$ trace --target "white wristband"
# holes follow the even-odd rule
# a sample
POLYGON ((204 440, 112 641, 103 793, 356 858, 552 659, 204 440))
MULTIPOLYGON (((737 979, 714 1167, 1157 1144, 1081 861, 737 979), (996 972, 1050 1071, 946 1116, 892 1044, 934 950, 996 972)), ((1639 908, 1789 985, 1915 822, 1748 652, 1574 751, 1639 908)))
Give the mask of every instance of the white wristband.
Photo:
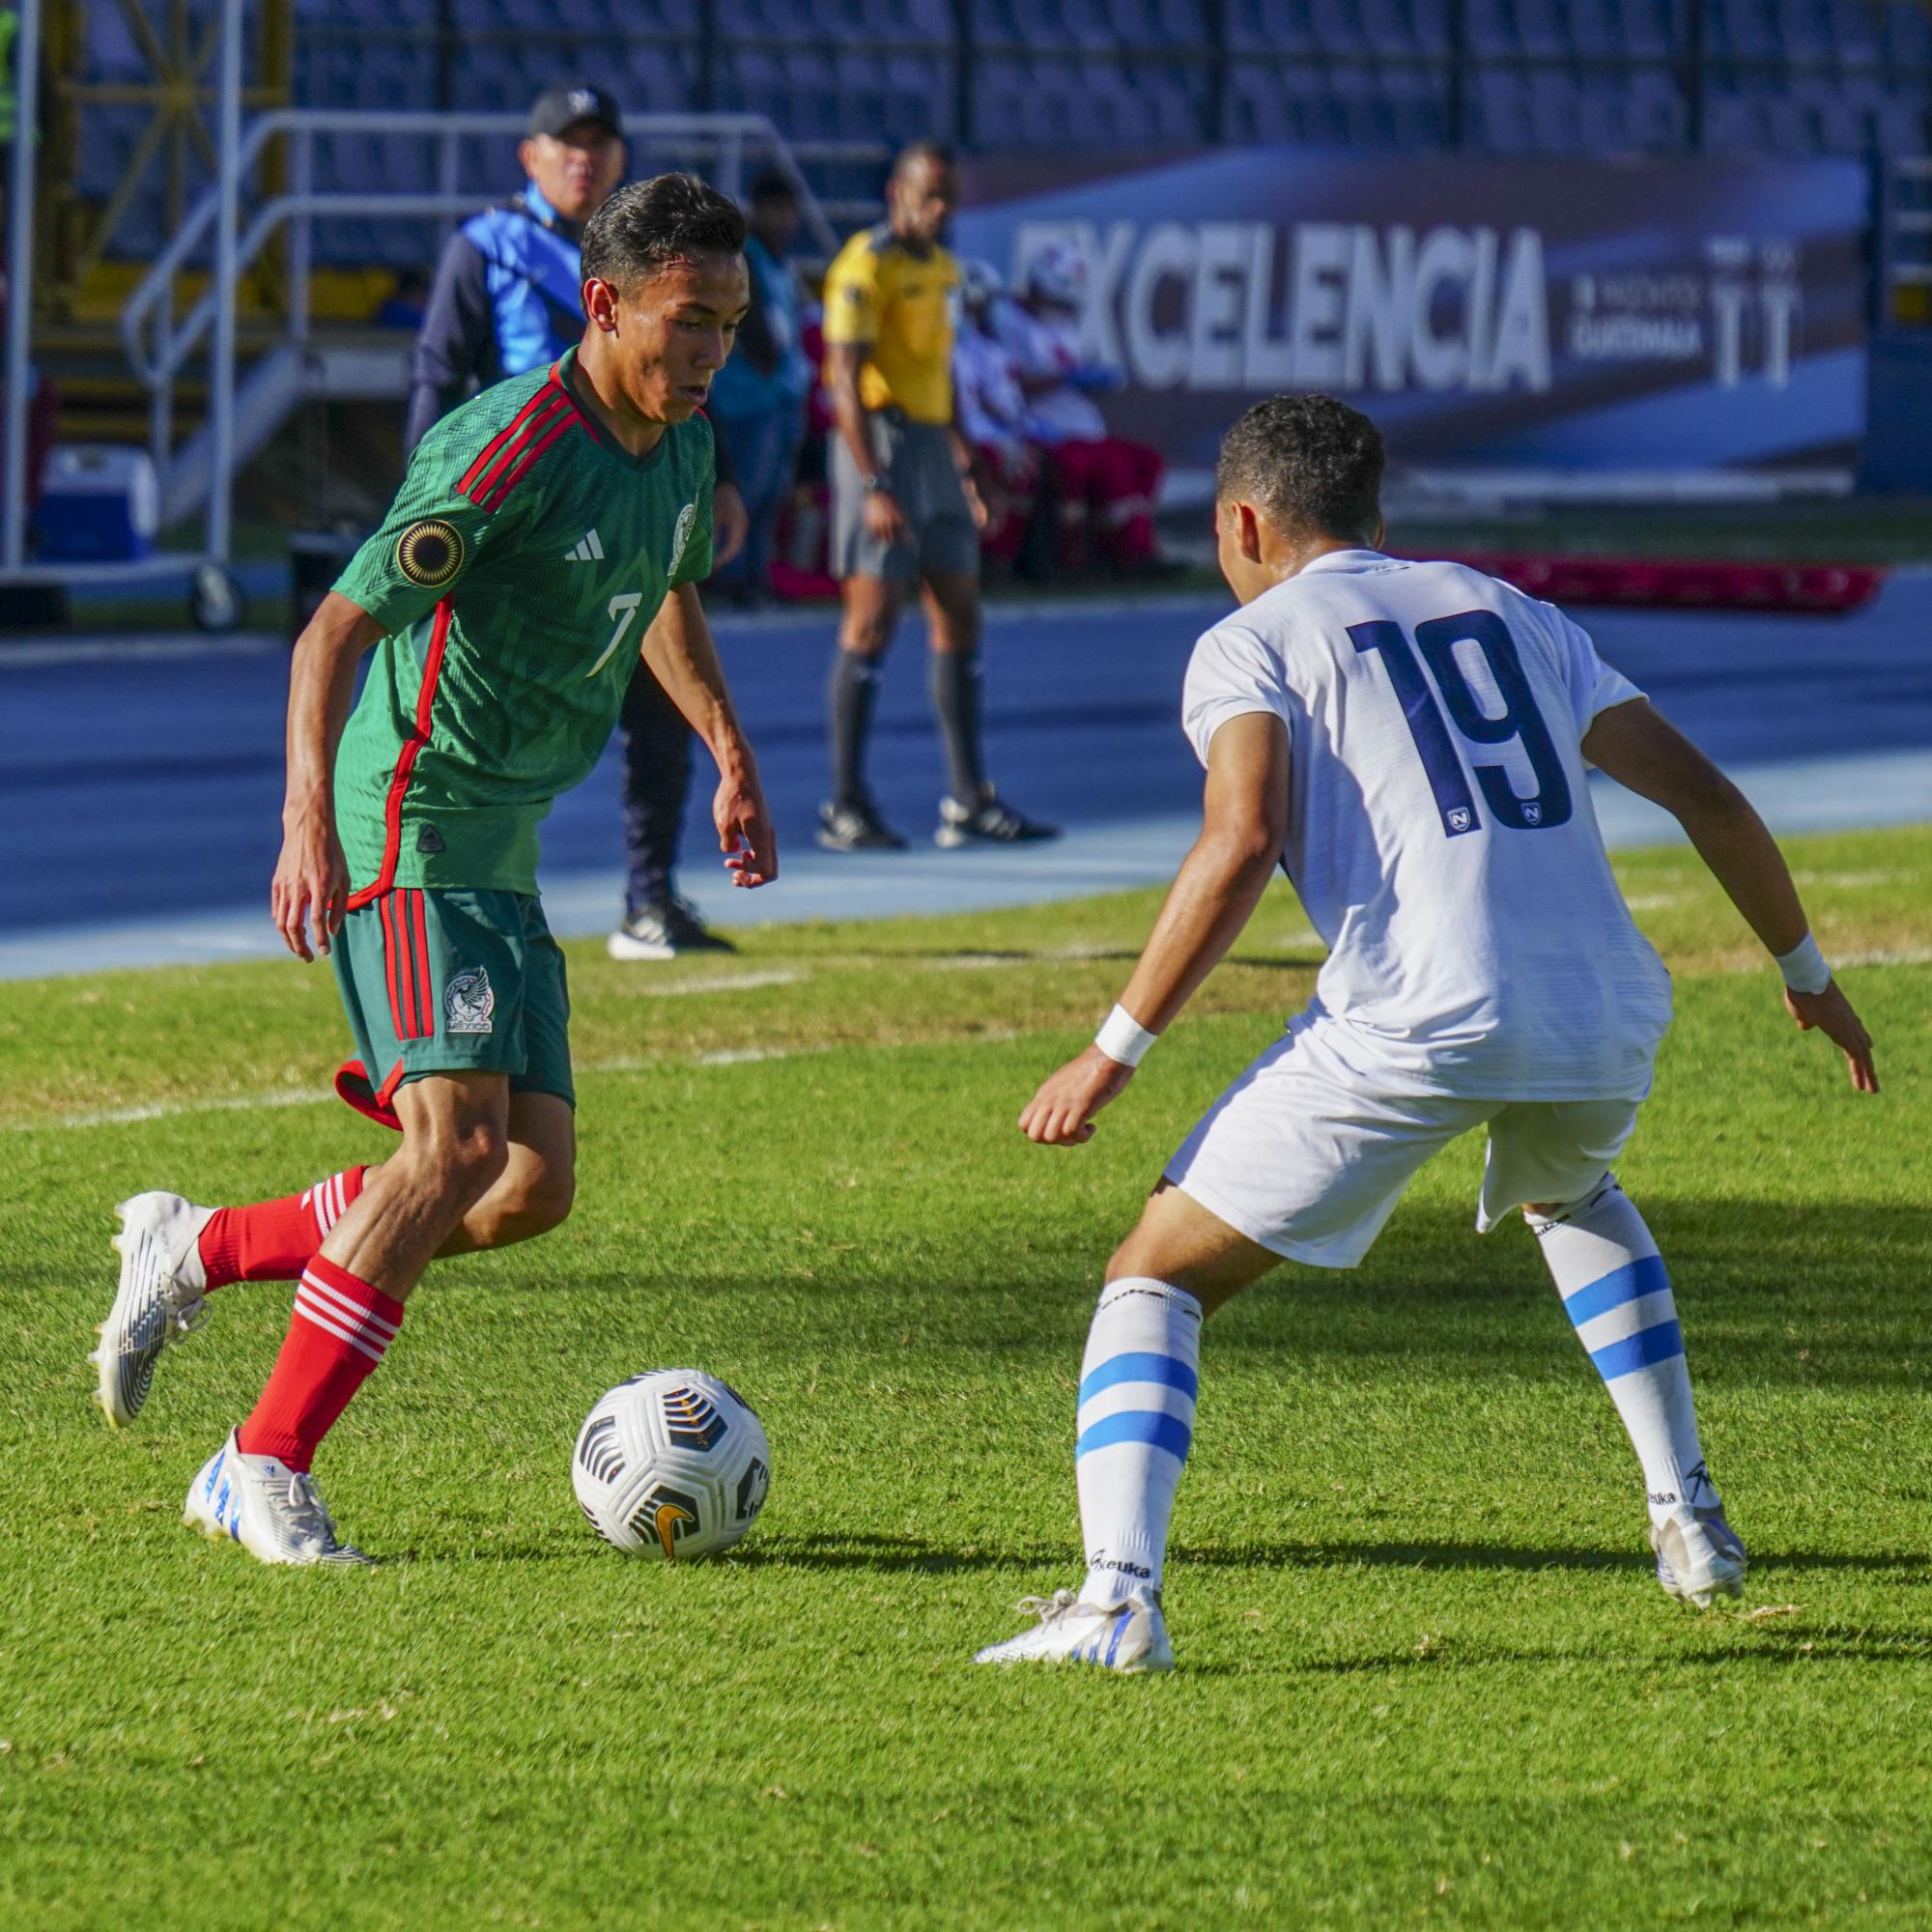
POLYGON ((1831 982, 1832 974, 1813 936, 1807 933, 1799 946, 1775 958, 1786 985, 1792 990, 1809 995, 1821 994, 1831 982))
POLYGON ((1158 1037, 1142 1027, 1122 1006, 1116 1004, 1096 1036, 1094 1043, 1105 1056, 1126 1066, 1136 1067, 1158 1037))

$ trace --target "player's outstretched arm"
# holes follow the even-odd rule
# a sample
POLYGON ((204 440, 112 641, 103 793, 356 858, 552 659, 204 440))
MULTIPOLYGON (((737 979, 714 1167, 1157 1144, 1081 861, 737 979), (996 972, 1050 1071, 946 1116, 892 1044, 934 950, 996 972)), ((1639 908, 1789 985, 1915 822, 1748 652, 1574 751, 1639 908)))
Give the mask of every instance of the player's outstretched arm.
POLYGON ((1289 746, 1286 726, 1272 714, 1249 713, 1233 718, 1216 731, 1209 747, 1202 832, 1183 863, 1134 972, 1096 1042, 1043 1082, 1018 1121, 1019 1128, 1037 1144, 1058 1146, 1082 1144, 1094 1136, 1093 1116, 1123 1091, 1148 1044, 1175 1018, 1245 926, 1280 859, 1288 829, 1289 746))
POLYGON ((1824 1032, 1843 1052, 1854 1090, 1878 1093, 1870 1037, 1818 952, 1793 879, 1774 838, 1741 790, 1711 759, 1641 698, 1608 707, 1598 715, 1581 742, 1585 757, 1614 780, 1668 810, 1684 828, 1698 853, 1785 975, 1785 1007, 1800 1029, 1824 1032))
POLYGON ((752 749, 737 717, 696 589, 689 583, 673 586, 642 641, 641 655, 668 696, 709 750, 721 773, 712 810, 722 851, 735 886, 755 888, 778 877, 776 833, 765 802, 752 749))
POLYGON ((301 634, 293 652, 286 735, 287 772, 281 851, 271 884, 271 917, 291 951, 305 961, 327 953, 346 913, 350 877, 333 812, 332 777, 336 753, 351 708, 356 665, 382 635, 382 625, 351 599, 330 591, 301 634))

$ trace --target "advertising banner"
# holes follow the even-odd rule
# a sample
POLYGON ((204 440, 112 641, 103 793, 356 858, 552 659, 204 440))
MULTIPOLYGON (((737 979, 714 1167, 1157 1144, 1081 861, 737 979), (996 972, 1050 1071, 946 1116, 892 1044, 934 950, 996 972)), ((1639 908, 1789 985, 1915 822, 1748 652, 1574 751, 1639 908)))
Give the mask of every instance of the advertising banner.
POLYGON ((1397 458, 1420 465, 1631 470, 1843 465, 1854 461, 1864 425, 1867 179, 1857 162, 1737 158, 1508 161, 1429 156, 1364 160, 1293 149, 1233 149, 1141 159, 996 154, 967 163, 952 246, 1018 282, 1039 251, 1071 245, 1086 262, 1082 349, 1124 379, 1103 405, 1116 432, 1157 444, 1176 465, 1210 464, 1222 431, 1251 400, 1282 390, 1327 390, 1358 404, 1381 424, 1397 458))

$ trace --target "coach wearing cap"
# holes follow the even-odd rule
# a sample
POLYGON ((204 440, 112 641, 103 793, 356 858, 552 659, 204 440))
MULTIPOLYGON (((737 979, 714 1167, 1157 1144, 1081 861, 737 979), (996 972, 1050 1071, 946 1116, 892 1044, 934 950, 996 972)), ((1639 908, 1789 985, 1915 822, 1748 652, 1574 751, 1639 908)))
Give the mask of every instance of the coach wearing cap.
MULTIPOLYGON (((618 106, 599 88, 578 83, 552 86, 536 99, 518 154, 527 180, 520 195, 469 218, 449 240, 439 267, 414 352, 407 435, 412 450, 433 423, 480 388, 552 362, 582 334, 580 239, 582 226, 621 182, 627 158, 618 106)), ((724 949, 674 891, 673 870, 692 768, 691 732, 641 663, 634 676, 623 713, 627 899, 625 919, 610 940, 613 957, 661 960, 685 951, 724 949)), ((716 440, 715 557, 723 564, 744 542, 747 517, 722 437, 716 440)))

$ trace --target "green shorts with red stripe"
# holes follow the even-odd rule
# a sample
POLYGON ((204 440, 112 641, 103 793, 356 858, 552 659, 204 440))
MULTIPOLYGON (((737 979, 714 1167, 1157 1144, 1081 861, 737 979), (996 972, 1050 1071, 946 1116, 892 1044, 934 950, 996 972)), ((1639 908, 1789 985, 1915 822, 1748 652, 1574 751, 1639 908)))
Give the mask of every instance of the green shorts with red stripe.
POLYGON ((393 888, 349 913, 330 954, 358 1056, 337 1072, 336 1091, 349 1104, 386 1126, 400 1128, 392 1101, 398 1087, 428 1074, 493 1070, 508 1074, 512 1092, 549 1093, 575 1106, 568 1038, 569 1005, 565 962, 536 896, 496 890, 393 888))

